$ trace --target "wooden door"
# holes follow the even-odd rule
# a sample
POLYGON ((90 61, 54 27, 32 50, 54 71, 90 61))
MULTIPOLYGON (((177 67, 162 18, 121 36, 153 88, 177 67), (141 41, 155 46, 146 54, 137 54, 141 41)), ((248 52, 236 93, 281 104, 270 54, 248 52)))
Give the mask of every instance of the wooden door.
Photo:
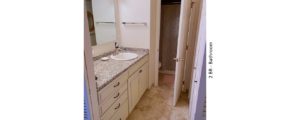
POLYGON ((184 75, 184 63, 186 48, 186 42, 188 34, 189 28, 190 13, 191 5, 191 0, 183 0, 181 3, 181 11, 180 18, 179 33, 177 47, 177 54, 175 59, 176 61, 175 82, 174 80, 174 92, 173 105, 175 106, 179 98, 181 91, 182 83, 184 75))

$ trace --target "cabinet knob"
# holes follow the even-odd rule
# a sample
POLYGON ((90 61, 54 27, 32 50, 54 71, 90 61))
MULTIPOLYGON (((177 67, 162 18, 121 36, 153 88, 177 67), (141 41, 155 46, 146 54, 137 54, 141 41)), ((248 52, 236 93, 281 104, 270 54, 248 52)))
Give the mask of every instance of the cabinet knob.
POLYGON ((99 77, 95 76, 95 80, 98 80, 98 78, 99 77))
POLYGON ((142 73, 143 70, 140 70, 139 73, 142 73))
POLYGON ((118 91, 118 94, 113 98, 115 98, 119 97, 120 93, 118 91))
POLYGON ((120 102, 116 108, 115 106, 115 110, 119 108, 120 108, 120 102))
POLYGON ((119 82, 115 85, 113 86, 116 87, 120 85, 120 82, 119 82))

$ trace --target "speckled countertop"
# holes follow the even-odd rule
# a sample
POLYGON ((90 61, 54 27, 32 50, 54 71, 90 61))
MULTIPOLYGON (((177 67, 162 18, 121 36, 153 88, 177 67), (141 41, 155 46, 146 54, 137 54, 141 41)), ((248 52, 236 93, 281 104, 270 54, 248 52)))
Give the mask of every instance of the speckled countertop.
POLYGON ((97 78, 97 90, 99 91, 107 85, 113 80, 135 63, 137 62, 145 56, 149 54, 149 52, 147 49, 127 48, 123 48, 123 51, 121 52, 130 52, 138 54, 138 57, 132 60, 124 61, 120 61, 111 59, 110 56, 112 54, 107 54, 103 55, 109 57, 110 59, 106 61, 101 61, 100 58, 101 57, 95 58, 94 65, 94 69, 95 75, 97 78))

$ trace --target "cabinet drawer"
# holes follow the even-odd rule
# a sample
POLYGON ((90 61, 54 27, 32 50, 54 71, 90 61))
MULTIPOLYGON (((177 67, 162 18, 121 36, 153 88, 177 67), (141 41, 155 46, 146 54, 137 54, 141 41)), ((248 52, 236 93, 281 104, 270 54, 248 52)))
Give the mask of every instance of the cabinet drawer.
POLYGON ((100 105, 100 111, 102 115, 103 115, 108 108, 116 101, 125 93, 123 92, 127 93, 127 84, 125 85, 123 85, 118 91, 114 92, 113 96, 111 96, 104 102, 100 105))
POLYGON ((129 76, 130 76, 138 70, 144 63, 148 61, 149 57, 147 54, 146 56, 136 63, 136 64, 129 68, 128 73, 129 71, 129 76))
POLYGON ((114 114, 118 112, 119 111, 120 111, 121 107, 122 109, 124 105, 124 107, 128 107, 128 95, 127 91, 125 91, 120 98, 121 99, 119 99, 105 112, 102 117, 102 120, 110 120, 114 114))
POLYGON ((98 94, 99 100, 99 104, 101 104, 112 96, 114 96, 118 91, 121 87, 122 86, 127 84, 128 74, 128 72, 125 72, 123 73, 115 79, 108 85, 100 91, 99 92, 99 96, 98 94))
POLYGON ((129 113, 128 110, 128 100, 126 100, 123 106, 121 106, 119 111, 117 111, 111 120, 126 120, 127 117, 129 113))

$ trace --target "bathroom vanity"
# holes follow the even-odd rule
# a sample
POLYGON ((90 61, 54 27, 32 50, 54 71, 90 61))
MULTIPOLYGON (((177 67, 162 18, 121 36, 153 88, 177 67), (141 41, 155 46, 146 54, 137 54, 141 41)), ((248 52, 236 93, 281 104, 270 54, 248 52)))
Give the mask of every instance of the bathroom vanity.
MULTIPOLYGON (((148 81, 149 75, 148 66, 149 68, 148 61, 149 57, 148 50, 144 49, 126 49, 122 52, 128 52, 137 54, 138 56, 137 58, 130 60, 118 60, 110 59, 106 61, 103 61, 97 57, 94 62, 94 65, 96 80, 98 95, 99 113, 101 117, 101 120, 126 120, 127 117, 134 108, 148 87, 148 81)), ((105 55, 110 57, 110 54, 109 54, 105 55)))

